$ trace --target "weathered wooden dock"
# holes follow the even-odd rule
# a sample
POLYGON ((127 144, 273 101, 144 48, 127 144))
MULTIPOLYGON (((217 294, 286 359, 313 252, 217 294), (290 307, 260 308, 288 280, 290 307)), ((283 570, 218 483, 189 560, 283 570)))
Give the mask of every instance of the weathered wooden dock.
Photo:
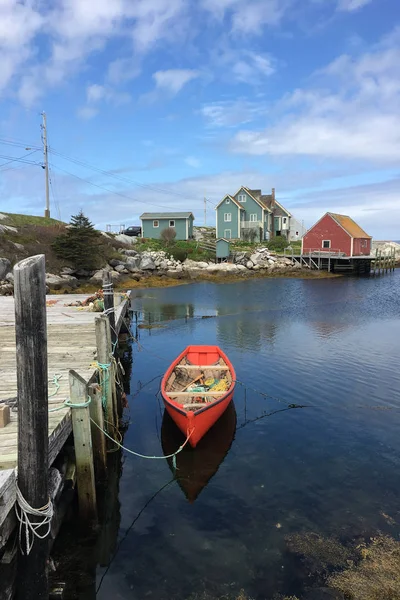
MULTIPOLYGON (((50 467, 63 448, 73 429, 72 409, 63 403, 71 396, 71 379, 70 370, 74 371, 88 384, 97 382, 99 377, 98 365, 95 361, 102 362, 96 332, 95 321, 101 314, 79 307, 68 305, 78 300, 83 301, 88 295, 72 295, 46 296, 48 375, 48 407, 49 411, 48 426, 49 445, 48 454, 50 467)), ((17 374, 15 308, 14 297, 0 297, 0 408, 5 405, 4 400, 11 407, 9 423, 4 427, 0 427, 0 554, 15 526, 14 506, 16 499, 16 468, 18 461, 18 420, 16 402, 13 409, 13 399, 17 400, 17 374)), ((130 305, 129 295, 114 294, 115 309, 113 313, 112 326, 115 330, 114 335, 118 336, 130 305)))

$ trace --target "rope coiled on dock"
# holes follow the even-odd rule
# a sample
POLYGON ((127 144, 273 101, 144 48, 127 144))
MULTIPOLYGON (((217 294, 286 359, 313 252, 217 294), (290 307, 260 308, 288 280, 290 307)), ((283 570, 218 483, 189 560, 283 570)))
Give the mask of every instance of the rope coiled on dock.
POLYGON ((17 518, 19 522, 19 544, 22 554, 29 555, 34 544, 35 538, 44 539, 48 536, 51 530, 51 522, 53 515, 53 504, 50 498, 47 504, 38 509, 31 507, 25 499, 17 484, 16 491, 16 499, 15 510, 17 518), (44 534, 38 533, 42 527, 46 527, 44 534), (39 520, 31 521, 29 517, 34 517, 39 520))

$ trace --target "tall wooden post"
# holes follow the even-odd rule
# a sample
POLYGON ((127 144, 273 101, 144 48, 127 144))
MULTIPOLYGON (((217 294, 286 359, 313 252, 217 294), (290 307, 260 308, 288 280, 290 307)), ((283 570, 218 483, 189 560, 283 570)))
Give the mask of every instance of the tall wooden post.
MULTIPOLYGON (((106 316, 101 316, 95 319, 96 344, 97 348, 97 359, 100 364, 111 365, 111 345, 110 328, 110 324, 106 316)), ((113 400, 113 396, 112 392, 113 388, 111 384, 111 367, 106 371, 100 369, 99 375, 103 393, 105 396, 105 405, 106 419, 111 425, 115 424, 113 400)))
MULTIPOLYGON (((14 268, 14 281, 18 404, 18 486, 25 500, 34 508, 40 508, 48 503, 48 378, 47 355, 45 255, 37 255, 19 262, 14 268)), ((29 556, 19 552, 17 585, 19 598, 26 600, 48 600, 48 581, 46 567, 48 552, 48 540, 36 538, 29 556)), ((38 533, 44 534, 45 528, 39 528, 38 533)), ((35 517, 29 516, 30 520, 35 521, 35 517)))
POLYGON ((103 271, 103 284, 104 304, 104 308, 107 313, 109 319, 111 330, 111 337, 113 348, 113 350, 117 341, 117 335, 115 323, 114 300, 114 296, 113 285, 111 275, 109 271, 103 271))
POLYGON ((107 477, 107 456, 106 439, 104 433, 104 421, 101 389, 98 384, 91 384, 89 387, 89 395, 91 399, 90 407, 89 408, 91 420, 91 428, 93 448, 95 471, 97 482, 104 482, 107 477))
MULTIPOLYGON (((78 494, 79 504, 79 513, 82 521, 92 525, 97 519, 97 515, 96 494, 90 420, 89 413, 89 406, 83 407, 71 408, 72 412, 72 421, 74 437, 74 444, 76 460, 78 494)), ((70 403, 79 405, 88 402, 88 387, 86 381, 78 374, 71 369, 69 373, 70 397, 70 403)))

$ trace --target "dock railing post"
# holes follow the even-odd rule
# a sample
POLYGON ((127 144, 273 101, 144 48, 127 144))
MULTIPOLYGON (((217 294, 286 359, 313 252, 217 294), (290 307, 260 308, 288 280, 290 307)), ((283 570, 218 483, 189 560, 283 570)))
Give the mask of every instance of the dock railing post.
POLYGON ((108 271, 103 271, 103 285, 104 305, 105 313, 108 317, 110 322, 111 332, 111 338, 114 350, 114 348, 117 342, 117 336, 115 319, 114 304, 114 295, 113 284, 110 272, 108 271))
MULTIPOLYGON (((48 392, 47 339, 46 304, 45 255, 37 255, 21 261, 14 267, 14 286, 18 404, 18 487, 26 502, 33 508, 38 509, 49 503, 48 490, 48 392)), ((48 556, 48 538, 41 539, 35 536, 32 548, 28 555, 25 546, 25 539, 21 540, 22 545, 19 549, 17 587, 19 598, 26 600, 48 600, 48 582, 46 565, 48 556)), ((37 533, 44 535, 46 531, 46 525, 38 529, 37 533)), ((37 522, 37 518, 29 514, 29 520, 33 523, 37 522)))
POLYGON ((89 524, 93 524, 97 522, 97 514, 96 493, 94 469, 91 429, 89 410, 89 404, 86 406, 81 406, 88 403, 89 396, 87 383, 79 374, 72 370, 69 371, 70 400, 71 404, 81 405, 71 409, 72 413, 72 420, 74 439, 79 507, 79 512, 81 520, 89 524))
MULTIPOLYGON (((113 285, 111 275, 109 271, 103 271, 103 284, 104 304, 105 314, 106 314, 110 324, 112 351, 113 357, 115 354, 115 350, 118 343, 118 333, 116 330, 116 326, 113 285)), ((110 370, 110 380, 112 391, 114 404, 115 418, 116 422, 122 414, 122 406, 116 387, 116 376, 117 364, 113 359, 110 370)))
POLYGON ((102 482, 106 481, 107 475, 107 456, 106 439, 104 433, 104 420, 101 387, 97 384, 89 384, 89 396, 91 400, 89 411, 91 419, 91 427, 94 461, 96 480, 102 482))
POLYGON ((99 365, 99 376, 102 393, 104 398, 106 419, 109 424, 113 427, 115 424, 115 414, 113 400, 113 388, 111 380, 112 350, 110 329, 110 325, 107 316, 103 315, 95 319, 95 326, 97 353, 97 358, 99 365))

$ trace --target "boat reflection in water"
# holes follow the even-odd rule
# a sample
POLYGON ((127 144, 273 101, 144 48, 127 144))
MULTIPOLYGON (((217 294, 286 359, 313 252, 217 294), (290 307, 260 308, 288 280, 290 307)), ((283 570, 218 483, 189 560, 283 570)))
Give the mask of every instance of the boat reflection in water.
MULTIPOLYGON (((172 457, 167 459, 170 468, 189 502, 194 502, 203 489, 215 474, 228 453, 234 438, 236 427, 236 412, 233 400, 219 419, 200 441, 194 450, 188 443, 176 457, 177 471, 174 470, 172 457)), ((165 409, 161 429, 161 440, 163 452, 166 456, 174 453, 185 440, 185 438, 165 409)))

